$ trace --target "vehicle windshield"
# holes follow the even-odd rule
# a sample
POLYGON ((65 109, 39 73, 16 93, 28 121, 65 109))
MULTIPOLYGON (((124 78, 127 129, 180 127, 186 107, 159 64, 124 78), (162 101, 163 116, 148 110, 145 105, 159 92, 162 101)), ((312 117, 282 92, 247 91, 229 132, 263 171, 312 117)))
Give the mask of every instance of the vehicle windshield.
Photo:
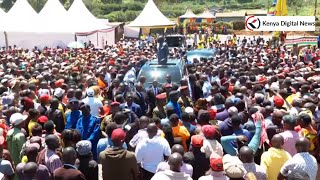
POLYGON ((179 83, 182 77, 181 76, 180 69, 176 66, 164 66, 158 65, 160 66, 151 67, 144 69, 142 69, 140 76, 142 76, 146 77, 146 84, 152 84, 153 80, 155 79, 161 84, 167 83, 166 82, 165 78, 168 73, 169 75, 170 73, 172 82, 179 83))
POLYGON ((193 61, 194 58, 198 59, 199 61, 200 59, 201 58, 205 58, 214 57, 215 53, 215 50, 209 50, 205 51, 201 50, 202 51, 197 50, 193 51, 187 52, 187 60, 189 61, 193 61))

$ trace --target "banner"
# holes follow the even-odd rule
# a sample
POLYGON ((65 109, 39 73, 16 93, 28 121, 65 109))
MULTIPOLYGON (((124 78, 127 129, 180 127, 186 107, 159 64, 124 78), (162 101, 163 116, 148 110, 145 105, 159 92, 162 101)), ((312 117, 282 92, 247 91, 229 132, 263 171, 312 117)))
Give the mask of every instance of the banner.
POLYGON ((286 40, 285 44, 287 48, 289 47, 293 47, 293 46, 295 43, 298 47, 303 46, 309 46, 307 45, 313 46, 317 46, 317 37, 315 36, 311 36, 309 37, 303 37, 292 39, 286 39, 286 40))

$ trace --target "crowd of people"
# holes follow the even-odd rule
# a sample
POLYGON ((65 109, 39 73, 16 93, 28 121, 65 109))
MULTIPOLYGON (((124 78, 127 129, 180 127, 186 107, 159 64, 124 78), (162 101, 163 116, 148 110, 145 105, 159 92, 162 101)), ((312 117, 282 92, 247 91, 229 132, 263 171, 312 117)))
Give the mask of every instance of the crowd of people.
POLYGON ((199 44, 216 49, 216 54, 208 58, 194 59, 192 63, 186 65, 189 74, 178 82, 173 82, 170 74, 148 83, 143 75, 134 82, 129 81, 131 72, 136 75, 147 61, 157 58, 156 40, 123 40, 112 46, 108 46, 103 49, 94 49, 93 45, 83 49, 37 48, 30 50, 17 47, 4 48, 0 50, 0 92, 1 98, 0 105, 0 174, 2 179, 39 180, 95 180, 99 179, 112 180, 228 180, 255 179, 260 180, 293 179, 316 180, 319 160, 320 80, 318 65, 320 51, 313 47, 307 47, 297 53, 283 47, 271 47, 261 38, 239 39, 235 35, 233 43, 220 42, 217 38, 197 42, 189 40, 187 46, 170 50, 169 55, 186 61, 186 51, 199 48, 199 44), (160 79, 165 79, 165 83, 159 84, 160 79), (99 177, 99 165, 103 174, 99 177))

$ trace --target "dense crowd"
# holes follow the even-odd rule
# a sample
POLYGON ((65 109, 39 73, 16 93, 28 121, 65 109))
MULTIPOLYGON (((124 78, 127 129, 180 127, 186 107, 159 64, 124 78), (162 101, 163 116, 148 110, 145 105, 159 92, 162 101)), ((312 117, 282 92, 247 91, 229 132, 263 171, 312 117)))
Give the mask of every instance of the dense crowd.
POLYGON ((319 160, 320 80, 318 65, 320 51, 314 47, 307 47, 296 52, 281 46, 271 48, 263 38, 244 38, 230 37, 227 42, 221 42, 218 36, 204 34, 188 37, 184 46, 170 50, 169 55, 187 62, 186 51, 194 49, 215 48, 217 53, 208 58, 195 59, 185 66, 189 73, 178 82, 172 82, 170 74, 158 78, 165 79, 165 83, 160 84, 158 79, 146 83, 146 77, 141 76, 133 82, 130 78, 137 75, 144 64, 160 55, 157 48, 156 39, 149 36, 143 40, 123 40, 112 46, 107 46, 103 49, 95 49, 90 42, 85 49, 36 48, 28 50, 17 47, 1 48, 0 53, 0 93, 1 97, 0 132, 0 171, 2 179, 39 180, 96 180, 100 178, 98 164, 102 166, 102 178, 106 180, 202 180, 253 179, 262 180, 291 179, 316 180, 319 160))

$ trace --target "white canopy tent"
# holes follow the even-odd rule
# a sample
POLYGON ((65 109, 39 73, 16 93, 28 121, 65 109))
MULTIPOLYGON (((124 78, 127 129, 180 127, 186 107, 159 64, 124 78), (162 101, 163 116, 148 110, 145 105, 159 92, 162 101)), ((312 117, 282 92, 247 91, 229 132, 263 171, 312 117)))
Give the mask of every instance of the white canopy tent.
POLYGON ((198 16, 193 13, 191 9, 188 8, 186 11, 187 12, 183 15, 179 16, 179 18, 186 18, 184 19, 191 18, 197 18, 198 16))
POLYGON ((209 19, 213 19, 216 17, 207 9, 206 8, 202 14, 198 16, 200 18, 209 19))
POLYGON ((10 10, 7 12, 6 17, 2 23, 2 29, 1 30, 8 32, 34 32, 36 28, 32 22, 37 21, 38 15, 37 13, 26 0, 17 0, 10 10))
POLYGON ((102 48, 105 44, 106 40, 107 41, 109 45, 113 44, 115 43, 114 38, 110 39, 115 36, 115 31, 112 27, 105 24, 94 16, 87 8, 84 3, 80 0, 74 0, 73 4, 71 6, 68 11, 68 15, 71 19, 71 21, 78 22, 76 28, 77 36, 77 40, 81 42, 86 42, 90 41, 97 47, 98 47, 102 48))
POLYGON ((154 0, 148 0, 148 1, 144 8, 137 18, 126 26, 132 27, 149 28, 157 28, 174 27, 175 25, 175 23, 171 21, 161 13, 161 12, 157 7, 153 1, 154 0))

